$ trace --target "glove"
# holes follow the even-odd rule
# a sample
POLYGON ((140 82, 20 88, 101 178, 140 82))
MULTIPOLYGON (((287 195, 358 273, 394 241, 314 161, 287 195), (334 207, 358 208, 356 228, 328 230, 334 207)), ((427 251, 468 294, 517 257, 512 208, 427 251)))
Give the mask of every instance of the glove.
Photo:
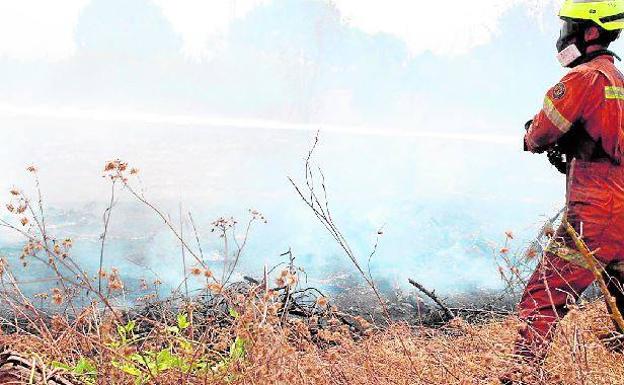
MULTIPOLYGON (((548 160, 561 174, 566 174, 567 170, 567 166, 565 152, 561 145, 557 143, 546 150, 548 160)), ((525 123, 525 130, 528 132, 534 120, 530 120, 525 123)), ((538 149, 533 152, 540 154, 544 152, 544 149, 538 149)), ((528 147, 524 139, 524 151, 529 151, 528 147)))
MULTIPOLYGON (((531 119, 525 123, 525 131, 527 131, 528 132, 533 122, 533 120, 531 119)), ((524 143, 524 151, 530 151, 527 145, 526 141, 526 137, 525 136, 524 143)), ((540 154, 544 152, 544 150, 542 149, 534 149, 533 152, 540 154)))
MULTIPOLYGON (((527 131, 528 132, 530 128, 533 121, 532 119, 525 123, 525 131, 527 131)), ((523 138, 524 150, 525 151, 529 151, 525 138, 523 138)))
POLYGON ((563 152, 561 147, 559 144, 555 144, 555 145, 547 150, 547 157, 550 163, 562 174, 566 174, 567 170, 567 165, 565 153, 563 152))

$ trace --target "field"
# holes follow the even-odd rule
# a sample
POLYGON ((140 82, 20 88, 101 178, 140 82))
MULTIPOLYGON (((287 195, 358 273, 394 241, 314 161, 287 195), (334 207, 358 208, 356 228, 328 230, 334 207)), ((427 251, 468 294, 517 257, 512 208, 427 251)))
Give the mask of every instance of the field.
MULTIPOLYGON (((364 311, 353 313, 339 307, 319 290, 301 284, 302 271, 289 253, 284 253, 290 262, 235 283, 231 280, 247 241, 235 238, 236 220, 220 218, 213 222, 213 231, 222 237, 227 257, 218 269, 205 263, 198 238, 196 247, 176 230, 176 226, 132 184, 139 171, 116 159, 105 164, 104 175, 111 180, 111 203, 105 213, 100 268, 95 274, 82 268, 72 256, 72 238, 54 239, 49 235, 41 191, 37 188, 34 199, 18 188, 9 191, 8 219, 0 219, 2 229, 24 237, 21 255, 0 259, 1 297, 3 309, 0 362, 0 383, 178 384, 497 384, 501 374, 514 370, 528 384, 624 384, 624 357, 600 338, 613 328, 604 304, 598 299, 582 301, 561 323, 546 362, 542 367, 523 366, 510 354, 520 323, 513 313, 497 307, 450 308, 432 292, 420 287, 425 298, 413 306, 417 321, 404 322, 395 318, 392 301, 381 291, 366 265, 356 257, 332 218, 325 193, 316 193, 314 185, 326 188, 325 183, 312 183, 317 176, 306 161, 306 180, 302 185, 292 181, 296 191, 345 252, 362 284, 357 296, 366 296, 372 318, 364 311), (155 282, 127 283, 121 271, 102 269, 108 224, 117 193, 123 190, 154 212, 180 241, 188 273, 185 283, 192 280, 203 282, 201 295, 186 295, 182 283, 178 291, 163 299, 155 282), (57 277, 49 288, 33 296, 25 295, 10 265, 16 261, 45 267, 57 277), (121 300, 132 294, 136 298, 132 307, 120 306, 121 300), (131 294, 130 287, 140 287, 131 294)), ((505 246, 499 252, 501 278, 507 284, 504 295, 518 295, 537 249, 513 257, 505 246)), ((255 222, 265 220, 261 213, 251 210, 247 230, 255 222)), ((28 167, 38 187, 37 168, 28 167)), ((543 233, 548 235, 550 223, 546 223, 543 233)), ((376 244, 367 259, 375 257, 376 244)))

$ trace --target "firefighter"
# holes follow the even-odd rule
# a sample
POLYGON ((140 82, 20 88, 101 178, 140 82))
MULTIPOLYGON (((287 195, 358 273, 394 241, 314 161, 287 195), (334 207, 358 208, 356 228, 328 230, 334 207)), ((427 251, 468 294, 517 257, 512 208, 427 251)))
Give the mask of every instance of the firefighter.
MULTIPOLYGON (((624 0, 601 1, 581 0, 566 0, 559 13, 562 25, 557 45, 558 59, 563 67, 569 68, 569 72, 547 92, 542 109, 526 126, 527 130, 524 140, 525 150, 535 153, 549 152, 549 158, 566 176, 566 219, 582 237, 604 269, 608 285, 620 308, 624 308, 624 298, 619 282, 623 281, 619 261, 624 261, 624 114, 624 77, 614 65, 617 55, 607 49, 624 28, 624 0)), ((525 323, 515 346, 515 354, 532 365, 539 365, 543 359, 557 323, 567 312, 567 305, 575 302, 583 291, 594 281, 594 274, 570 257, 578 253, 572 240, 564 228, 560 227, 556 232, 529 281, 519 304, 519 316, 525 323)), ((512 375, 502 377, 504 384, 514 384, 512 375)))

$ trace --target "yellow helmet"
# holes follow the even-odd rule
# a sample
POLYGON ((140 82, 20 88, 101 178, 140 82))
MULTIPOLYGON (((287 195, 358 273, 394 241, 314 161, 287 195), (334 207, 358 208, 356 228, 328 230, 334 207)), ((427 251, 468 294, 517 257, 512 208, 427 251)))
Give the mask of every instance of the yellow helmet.
POLYGON ((624 0, 565 0, 559 14, 562 19, 583 20, 592 21, 604 29, 610 31, 620 30, 624 29, 624 0))

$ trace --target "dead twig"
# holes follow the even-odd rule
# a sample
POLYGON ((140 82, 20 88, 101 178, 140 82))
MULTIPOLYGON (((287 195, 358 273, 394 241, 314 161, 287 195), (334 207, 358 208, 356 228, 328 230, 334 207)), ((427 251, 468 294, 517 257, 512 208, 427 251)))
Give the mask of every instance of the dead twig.
POLYGON ((102 276, 104 256, 105 243, 108 231, 112 210, 115 203, 115 195, 116 181, 114 178, 111 183, 111 189, 110 200, 109 204, 104 213, 104 228, 103 232, 101 236, 101 243, 99 260, 98 279, 98 291, 101 292, 102 288, 102 276))
POLYGON ((455 318, 454 313, 436 296, 435 292, 427 290, 424 286, 410 278, 408 281, 411 285, 415 287, 424 294, 436 303, 449 319, 455 318))

